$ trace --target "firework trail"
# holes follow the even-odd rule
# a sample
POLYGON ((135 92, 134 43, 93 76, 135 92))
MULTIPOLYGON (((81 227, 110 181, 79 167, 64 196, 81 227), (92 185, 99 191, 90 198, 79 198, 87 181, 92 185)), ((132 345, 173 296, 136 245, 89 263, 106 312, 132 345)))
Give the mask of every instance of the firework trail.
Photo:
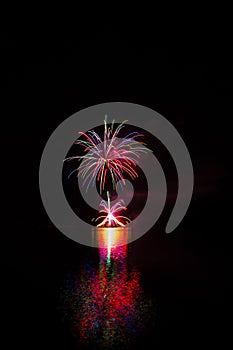
POLYGON ((123 205, 125 201, 121 200, 118 201, 111 207, 109 192, 108 190, 107 193, 107 201, 103 200, 101 201, 100 206, 104 208, 99 211, 99 213, 103 213, 106 215, 102 215, 98 217, 98 218, 94 220, 97 221, 103 219, 97 226, 98 227, 105 226, 105 225, 109 227, 120 226, 126 226, 124 225, 130 222, 130 221, 126 216, 118 215, 116 214, 120 212, 128 209, 123 205), (123 219, 125 223, 120 222, 123 219))
POLYGON ((82 156, 74 156, 66 158, 65 161, 70 161, 76 159, 80 160, 81 164, 75 170, 70 173, 69 177, 76 171, 78 171, 78 175, 82 177, 83 181, 83 186, 87 186, 85 191, 88 191, 89 186, 94 184, 98 181, 101 195, 105 188, 107 177, 110 175, 114 190, 117 182, 117 181, 122 180, 123 184, 125 184, 124 175, 123 177, 124 172, 130 175, 132 179, 139 177, 135 169, 141 153, 146 153, 150 150, 145 147, 145 143, 135 140, 143 135, 137 132, 132 132, 119 140, 119 134, 127 120, 124 121, 114 129, 114 119, 109 128, 107 124, 107 119, 105 116, 104 125, 104 136, 102 141, 101 137, 93 130, 86 132, 88 133, 80 132, 78 133, 84 136, 85 140, 78 139, 75 143, 84 147, 85 154, 82 156))

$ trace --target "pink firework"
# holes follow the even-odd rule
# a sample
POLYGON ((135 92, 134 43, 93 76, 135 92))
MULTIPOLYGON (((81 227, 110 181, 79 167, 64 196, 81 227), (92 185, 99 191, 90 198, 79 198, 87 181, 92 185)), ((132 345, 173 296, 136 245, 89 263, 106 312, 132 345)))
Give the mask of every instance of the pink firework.
POLYGON ((127 209, 124 205, 124 201, 120 200, 111 207, 109 193, 107 190, 107 201, 102 200, 100 204, 101 207, 104 207, 98 212, 105 214, 98 217, 95 221, 102 220, 97 226, 98 227, 105 226, 109 227, 124 226, 131 221, 126 216, 118 215, 118 213, 122 211, 126 211, 127 209), (125 223, 122 222, 123 219, 125 223))
POLYGON ((130 175, 132 179, 139 177, 135 169, 141 153, 146 153, 148 150, 143 142, 136 141, 135 139, 143 135, 136 132, 132 132, 123 138, 119 139, 119 134, 127 121, 124 121, 114 129, 114 119, 109 128, 105 117, 104 123, 104 139, 102 140, 100 136, 93 130, 86 133, 78 132, 85 137, 85 140, 78 139, 75 143, 84 147, 85 154, 82 156, 74 156, 64 159, 69 161, 72 160, 77 159, 81 160, 81 163, 69 176, 74 172, 78 170, 78 175, 82 177, 83 181, 83 186, 87 185, 86 190, 87 191, 90 185, 95 185, 96 181, 98 181, 100 188, 100 194, 105 189, 107 177, 110 175, 114 189, 117 181, 122 180, 123 184, 125 184, 124 175, 123 177, 124 172, 130 175))

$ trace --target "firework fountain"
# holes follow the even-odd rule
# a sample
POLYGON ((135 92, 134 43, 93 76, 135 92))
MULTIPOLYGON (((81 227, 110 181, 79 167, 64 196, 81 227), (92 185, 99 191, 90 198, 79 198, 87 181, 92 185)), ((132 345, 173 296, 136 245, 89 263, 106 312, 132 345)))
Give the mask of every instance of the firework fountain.
POLYGON ((130 219, 125 214, 127 210, 122 199, 117 200, 112 206, 109 188, 109 179, 114 190, 118 181, 125 186, 125 173, 133 180, 138 177, 137 166, 141 155, 149 151, 144 143, 136 140, 144 135, 133 131, 120 139, 120 133, 125 126, 126 120, 115 127, 114 119, 109 127, 105 116, 103 138, 93 130, 79 133, 81 137, 74 142, 83 148, 84 154, 67 157, 65 161, 79 160, 78 166, 69 174, 69 178, 76 172, 82 179, 83 185, 88 189, 96 184, 102 197, 105 193, 107 200, 101 199, 100 204, 99 216, 91 221, 96 224, 95 232, 99 246, 99 254, 100 260, 98 269, 92 268, 90 264, 86 264, 78 277, 74 277, 72 283, 70 279, 64 291, 66 310, 71 310, 72 328, 81 343, 96 348, 108 348, 118 346, 122 348, 128 344, 131 339, 141 332, 149 318, 150 303, 145 302, 140 284, 140 275, 136 268, 130 269, 127 265, 127 246, 130 229, 126 225, 130 223, 130 219))

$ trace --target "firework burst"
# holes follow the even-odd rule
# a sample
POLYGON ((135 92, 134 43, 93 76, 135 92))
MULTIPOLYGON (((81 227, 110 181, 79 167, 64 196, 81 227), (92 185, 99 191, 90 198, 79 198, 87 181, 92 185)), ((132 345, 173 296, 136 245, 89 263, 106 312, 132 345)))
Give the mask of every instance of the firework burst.
POLYGON ((114 119, 109 128, 107 124, 107 119, 105 116, 104 125, 104 136, 102 141, 101 137, 93 130, 86 132, 88 133, 80 132, 78 133, 84 136, 85 140, 78 139, 75 143, 84 147, 85 154, 82 156, 74 156, 64 159, 68 161, 76 159, 81 160, 81 164, 75 170, 70 173, 69 178, 74 172, 78 171, 78 175, 82 177, 83 181, 83 186, 86 186, 86 192, 91 184, 94 186, 97 180, 100 190, 100 195, 104 191, 106 184, 106 180, 110 175, 114 190, 116 185, 117 181, 121 180, 125 186, 125 182, 123 174, 126 173, 133 179, 139 176, 138 175, 135 169, 141 153, 146 153, 148 150, 143 142, 138 141, 135 139, 143 135, 137 132, 132 132, 119 140, 119 134, 127 120, 124 121, 114 129, 114 119))
POLYGON ((96 226, 99 227, 103 226, 112 227, 120 226, 122 227, 126 225, 126 224, 130 222, 130 219, 125 216, 119 215, 118 214, 119 212, 126 211, 127 209, 124 205, 124 201, 122 200, 117 201, 111 208, 111 205, 110 200, 109 191, 107 191, 107 201, 103 200, 101 201, 100 205, 103 209, 99 210, 100 215, 101 213, 106 214, 100 216, 96 219, 94 220, 96 221, 103 220, 96 226), (124 223, 122 221, 123 219, 124 223))

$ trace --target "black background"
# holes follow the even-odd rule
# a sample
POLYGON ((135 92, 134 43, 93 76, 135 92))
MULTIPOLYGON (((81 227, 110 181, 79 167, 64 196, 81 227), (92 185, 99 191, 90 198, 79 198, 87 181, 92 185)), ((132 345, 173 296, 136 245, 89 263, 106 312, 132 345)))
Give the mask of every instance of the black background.
POLYGON ((142 104, 159 112, 176 127, 188 147, 194 165, 195 183, 193 198, 187 215, 173 234, 165 235, 158 227, 131 245, 131 258, 142 273, 142 285, 145 291, 154 297, 159 307, 156 329, 138 342, 138 347, 160 349, 172 346, 210 345, 217 344, 224 348, 229 339, 231 328, 229 303, 230 295, 232 234, 230 229, 231 211, 230 148, 232 136, 231 128, 232 108, 232 68, 229 55, 229 43, 207 40, 201 45, 185 40, 182 44, 172 37, 163 41, 156 30, 127 29, 107 25, 101 29, 74 28, 69 33, 57 28, 45 29, 42 24, 32 27, 10 26, 1 33, 4 85, 1 143, 2 228, 1 232, 3 267, 1 288, 3 292, 1 317, 8 348, 22 346, 26 349, 48 348, 55 349, 73 349, 78 347, 62 324, 57 309, 57 292, 70 265, 79 265, 86 255, 96 254, 93 249, 80 246, 67 238, 53 228, 41 203, 38 184, 39 163, 43 148, 52 131, 66 118, 85 107, 104 102, 119 101, 142 104))

